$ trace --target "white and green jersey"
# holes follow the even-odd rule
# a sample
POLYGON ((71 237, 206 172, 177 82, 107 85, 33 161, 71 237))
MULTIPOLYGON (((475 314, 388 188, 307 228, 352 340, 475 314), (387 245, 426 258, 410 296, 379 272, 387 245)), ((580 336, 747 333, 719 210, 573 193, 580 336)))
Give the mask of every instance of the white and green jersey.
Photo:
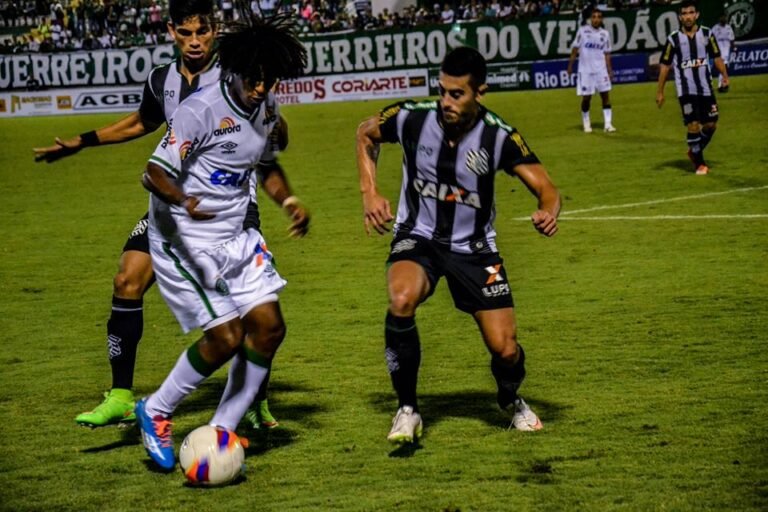
POLYGON ((182 206, 169 205, 154 197, 150 197, 149 233, 151 238, 158 236, 176 246, 183 245, 189 248, 200 248, 218 245, 232 239, 241 232, 250 194, 251 176, 258 162, 274 160, 273 149, 269 143, 269 135, 279 117, 278 105, 275 97, 271 92, 254 112, 248 113, 239 106, 231 95, 226 84, 222 81, 218 85, 205 88, 190 95, 178 108, 169 122, 166 134, 149 160, 163 169, 175 179, 186 195, 197 197, 200 201, 197 210, 216 215, 212 220, 194 221, 182 206))

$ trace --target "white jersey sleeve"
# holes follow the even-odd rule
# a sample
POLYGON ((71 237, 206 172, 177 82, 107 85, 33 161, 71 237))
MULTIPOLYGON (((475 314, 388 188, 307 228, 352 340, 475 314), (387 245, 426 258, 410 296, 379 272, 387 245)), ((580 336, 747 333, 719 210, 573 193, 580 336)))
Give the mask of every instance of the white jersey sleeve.
POLYGON ((573 48, 577 49, 581 48, 582 41, 583 37, 583 30, 586 26, 581 26, 577 31, 577 33, 571 46, 572 50, 573 48))

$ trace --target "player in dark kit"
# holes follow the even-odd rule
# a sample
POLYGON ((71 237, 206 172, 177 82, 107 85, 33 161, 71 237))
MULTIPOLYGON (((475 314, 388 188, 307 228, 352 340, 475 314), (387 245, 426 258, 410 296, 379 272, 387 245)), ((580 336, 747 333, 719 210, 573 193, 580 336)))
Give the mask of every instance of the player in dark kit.
MULTIPOLYGON (((148 76, 139 109, 113 124, 66 140, 57 138, 54 146, 34 149, 36 160, 51 162, 76 153, 85 147, 126 142, 153 132, 167 121, 182 101, 202 88, 219 82, 220 70, 214 46, 216 31, 211 0, 171 0, 169 7, 170 21, 167 26, 181 55, 179 59, 153 69, 148 76)), ((138 221, 124 246, 114 284, 111 315, 107 324, 107 347, 112 373, 112 386, 104 401, 92 410, 78 415, 75 420, 80 425, 95 427, 135 421, 134 409, 133 382, 137 348, 143 332, 143 297, 154 281, 147 236, 147 215, 138 221)), ((302 237, 308 230, 309 213, 293 195, 280 165, 275 160, 271 165, 258 167, 257 172, 265 192, 286 210, 292 219, 291 234, 302 237)), ((266 380, 248 419, 256 425, 271 427, 278 424, 269 411, 266 399, 266 380)), ((287 142, 287 125, 282 118, 272 142, 283 150, 287 142)), ((253 202, 245 226, 258 228, 258 212, 253 202)))
POLYGON ((525 354, 516 340, 516 323, 510 286, 495 241, 494 183, 496 171, 501 170, 519 178, 538 199, 538 208, 532 215, 533 226, 546 237, 556 234, 560 202, 559 194, 544 168, 518 132, 480 104, 479 99, 487 89, 485 60, 475 49, 463 47, 451 51, 443 61, 439 77, 439 100, 427 102, 402 102, 387 108, 362 123, 357 130, 357 157, 366 231, 386 232, 392 217, 389 201, 380 194, 376 184, 377 159, 381 142, 399 143, 403 149, 403 179, 387 271, 389 304, 385 325, 386 361, 399 404, 388 439, 395 443, 414 442, 423 432, 416 391, 420 357, 420 343, 415 320, 416 308, 432 294, 439 279, 445 276, 456 306, 460 310, 473 315, 491 355, 491 369, 498 386, 497 404, 511 415, 513 425, 519 430, 530 431, 542 428, 541 421, 517 393, 525 374, 525 354))
POLYGON ((713 137, 719 116, 718 107, 713 90, 709 59, 713 58, 715 67, 721 73, 723 86, 727 88, 729 81, 727 70, 715 38, 710 29, 696 25, 699 15, 695 2, 685 1, 679 7, 679 18, 681 29, 670 34, 662 54, 656 99, 659 109, 664 104, 664 86, 671 68, 675 71, 674 78, 679 101, 681 106, 684 123, 687 127, 688 154, 697 175, 705 175, 709 173, 709 168, 705 161, 703 152, 713 137))

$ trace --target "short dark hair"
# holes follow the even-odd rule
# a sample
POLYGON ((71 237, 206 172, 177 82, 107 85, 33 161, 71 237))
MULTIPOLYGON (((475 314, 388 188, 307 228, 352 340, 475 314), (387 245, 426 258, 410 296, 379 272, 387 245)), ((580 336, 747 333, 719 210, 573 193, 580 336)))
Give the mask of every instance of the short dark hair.
POLYGON ((295 19, 291 13, 279 13, 264 17, 258 16, 250 10, 247 0, 236 0, 235 4, 239 13, 239 21, 226 24, 219 33, 219 52, 221 67, 226 73, 232 73, 252 82, 296 78, 302 75, 307 64, 307 52, 301 41, 297 38, 295 30, 295 19))
POLYGON ((174 25, 182 25, 186 19, 197 16, 203 21, 203 17, 208 21, 213 21, 214 5, 212 0, 169 0, 169 17, 174 25))
POLYGON ((470 74, 472 86, 476 88, 485 83, 487 74, 487 67, 485 59, 476 49, 469 47, 458 47, 449 52, 444 59, 441 66, 441 71, 448 75, 456 77, 462 76, 470 74))
POLYGON ((684 0, 680 5, 678 8, 678 13, 681 13, 683 9, 690 7, 693 7, 696 12, 698 12, 698 8, 697 3, 695 0, 684 0))

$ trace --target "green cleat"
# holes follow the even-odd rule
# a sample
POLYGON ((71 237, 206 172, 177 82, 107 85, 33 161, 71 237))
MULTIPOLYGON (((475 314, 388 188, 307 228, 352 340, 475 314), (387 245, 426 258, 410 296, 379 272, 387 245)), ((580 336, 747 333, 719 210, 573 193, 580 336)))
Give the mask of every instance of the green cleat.
POLYGON ((280 425, 279 423, 269 411, 267 399, 255 402, 247 411, 245 417, 251 424, 253 429, 272 429, 280 425))
POLYGON ((91 411, 85 412, 78 415, 75 419, 77 424, 93 428, 117 424, 121 424, 135 422, 136 418, 134 411, 135 403, 132 391, 127 389, 112 389, 111 391, 104 393, 105 400, 91 411))

